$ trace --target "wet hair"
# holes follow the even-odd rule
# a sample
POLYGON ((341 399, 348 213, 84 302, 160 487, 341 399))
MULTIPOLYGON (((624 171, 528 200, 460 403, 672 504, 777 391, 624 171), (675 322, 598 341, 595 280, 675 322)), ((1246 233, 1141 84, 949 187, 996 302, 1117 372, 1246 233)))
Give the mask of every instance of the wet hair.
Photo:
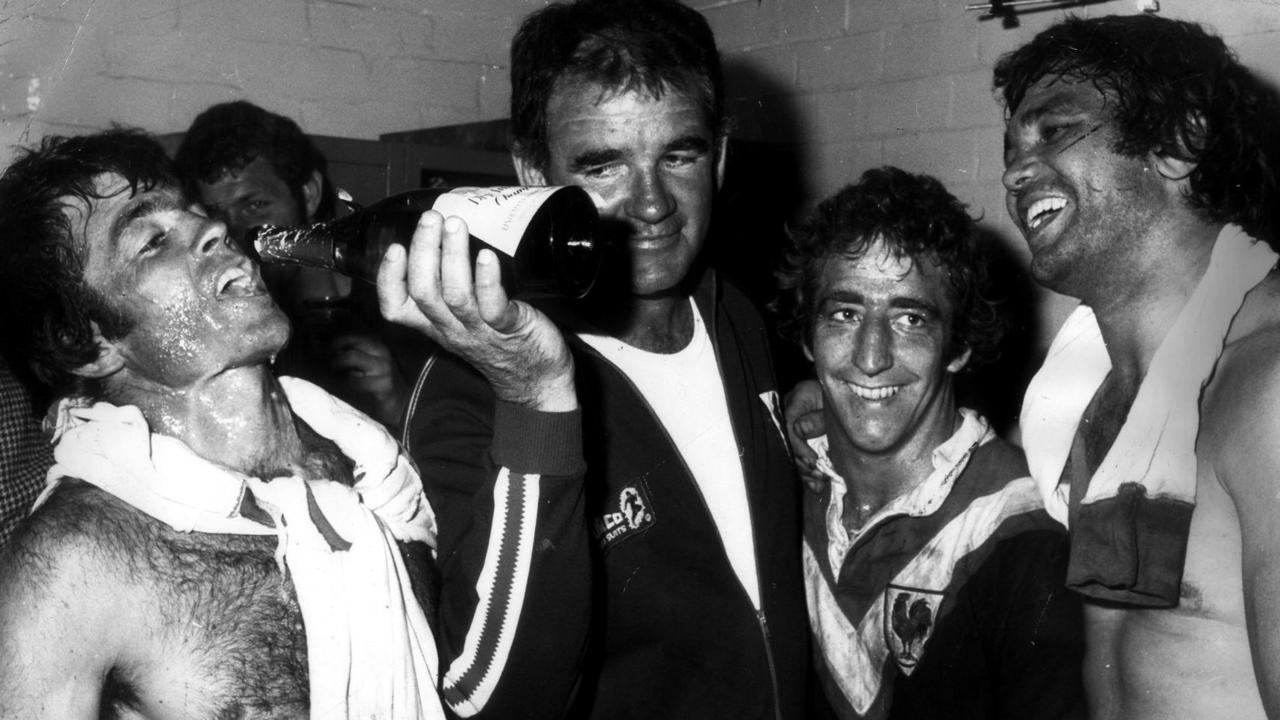
POLYGON ((674 0, 576 0, 548 5, 525 18, 513 39, 511 54, 511 129, 514 153, 534 167, 545 171, 550 157, 547 136, 547 105, 555 90, 566 82, 588 82, 616 92, 642 92, 658 99, 673 91, 698 101, 712 130, 719 135, 725 131, 722 70, 713 34, 702 14, 674 0))
POLYGON ((909 173, 893 166, 867 170, 857 184, 849 185, 822 202, 797 229, 791 231, 778 276, 779 292, 771 307, 777 315, 779 331, 789 339, 807 347, 812 341, 812 330, 817 318, 818 287, 827 263, 836 260, 856 261, 881 239, 895 258, 939 264, 953 305, 951 357, 959 356, 967 346, 972 352, 968 368, 995 360, 1005 324, 989 296, 987 258, 978 245, 974 222, 963 205, 935 177, 909 173))
POLYGON ((76 137, 48 136, 36 147, 19 150, 19 157, 0 177, 0 303, 0 336, 13 361, 27 364, 39 380, 59 392, 90 392, 97 387, 71 372, 100 356, 91 321, 97 323, 104 336, 115 339, 129 332, 131 323, 83 282, 87 250, 81 222, 74 222, 65 210, 81 202, 90 207, 103 198, 95 186, 98 177, 111 173, 124 179, 131 195, 161 187, 181 187, 163 147, 141 130, 115 128, 101 133, 76 137))
POLYGON ((1135 157, 1153 152, 1197 164, 1189 176, 1188 205, 1207 221, 1237 223, 1250 233, 1280 248, 1280 197, 1276 167, 1280 162, 1280 104, 1275 93, 1239 62, 1223 40, 1194 23, 1144 14, 1086 19, 1071 17, 1039 33, 1031 42, 999 58, 994 71, 994 87, 1002 93, 1007 117, 1013 114, 1031 86, 1046 76, 1091 83, 1103 93, 1112 109, 1117 134, 1116 152, 1135 157))
POLYGON ((189 196, 199 199, 198 181, 213 184, 229 173, 237 173, 258 158, 265 159, 288 188, 302 216, 306 217, 303 187, 317 171, 322 178, 321 197, 313 220, 320 221, 332 218, 336 207, 336 190, 328 176, 326 158, 292 119, 266 110, 248 101, 239 100, 214 105, 199 114, 185 133, 174 159, 189 196))

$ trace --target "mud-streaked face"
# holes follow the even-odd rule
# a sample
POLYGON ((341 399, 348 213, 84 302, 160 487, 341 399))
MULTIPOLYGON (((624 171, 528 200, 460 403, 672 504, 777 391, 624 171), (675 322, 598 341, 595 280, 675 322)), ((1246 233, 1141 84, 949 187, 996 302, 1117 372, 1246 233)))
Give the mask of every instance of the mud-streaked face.
POLYGON ((1134 240, 1154 226, 1168 205, 1159 172, 1152 172, 1151 158, 1120 155, 1113 147, 1116 131, 1107 97, 1092 84, 1047 76, 1031 86, 1006 123, 1004 180, 1008 212, 1030 246, 1032 276, 1046 287, 1079 297, 1099 278, 1113 277, 1117 268, 1132 266, 1141 246, 1134 240))
POLYGON ((826 261, 816 287, 814 317, 807 351, 824 392, 829 438, 834 451, 847 450, 863 455, 885 455, 921 447, 927 453, 950 436, 956 413, 952 388, 953 375, 966 365, 968 350, 955 357, 952 336, 954 306, 946 288, 946 277, 936 263, 895 256, 880 238, 876 240, 857 258, 837 254, 826 261))

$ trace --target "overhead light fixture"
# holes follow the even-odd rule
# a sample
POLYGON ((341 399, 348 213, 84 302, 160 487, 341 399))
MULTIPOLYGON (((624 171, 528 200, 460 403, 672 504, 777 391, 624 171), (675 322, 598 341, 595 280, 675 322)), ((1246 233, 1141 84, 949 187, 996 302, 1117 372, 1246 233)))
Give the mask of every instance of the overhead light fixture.
MULTIPOLYGON (((1001 17, 1004 27, 1018 27, 1016 8, 1040 6, 1045 9, 1064 8, 1107 2, 1111 0, 991 0, 983 3, 972 3, 965 6, 965 11, 988 11, 988 17, 1001 17)), ((1159 4, 1157 0, 1135 0, 1136 9, 1142 12, 1154 13, 1159 11, 1159 4)))

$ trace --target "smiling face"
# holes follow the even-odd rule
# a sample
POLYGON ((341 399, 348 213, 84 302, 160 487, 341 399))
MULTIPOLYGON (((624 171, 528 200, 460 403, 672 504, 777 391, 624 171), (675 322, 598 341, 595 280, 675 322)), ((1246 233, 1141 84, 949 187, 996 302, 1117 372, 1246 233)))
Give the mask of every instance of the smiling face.
POLYGON ((1113 150, 1115 127, 1105 96, 1091 83, 1069 81, 1050 76, 1040 79, 1031 87, 1006 124, 1004 181, 1008 212, 1025 237, 1032 254, 1032 274, 1038 282, 1057 291, 1083 298, 1094 287, 1135 267, 1145 247, 1139 240, 1156 227, 1169 202, 1160 173, 1153 170, 1151 158, 1123 156, 1113 150))
POLYGON ((130 329, 120 337, 104 338, 106 365, 87 374, 105 375, 121 368, 138 377, 176 390, 229 368, 264 363, 280 350, 289 336, 288 320, 270 298, 254 264, 228 238, 225 225, 196 213, 175 187, 156 187, 134 195, 120 176, 103 175, 94 182, 101 198, 88 205, 70 199, 67 211, 73 228, 82 229, 85 252, 84 281, 110 308, 127 319, 130 329))
POLYGON ((517 168, 525 184, 579 185, 602 198, 601 218, 618 221, 628 238, 632 295, 644 297, 665 295, 677 290, 685 279, 705 241, 711 216, 713 194, 720 178, 719 155, 711 125, 700 104, 685 94, 669 90, 660 100, 643 93, 611 91, 597 84, 578 82, 559 85, 547 105, 549 162, 545 170, 527 167, 517 157, 517 168))
POLYGON ((968 362, 968 349, 954 357, 951 332, 954 308, 946 289, 946 279, 937 264, 895 257, 882 240, 875 240, 856 260, 840 254, 829 258, 820 273, 814 295, 816 312, 806 353, 813 362, 824 393, 829 441, 833 454, 850 453, 861 456, 926 455, 953 433, 956 411, 952 387, 953 376, 968 362))

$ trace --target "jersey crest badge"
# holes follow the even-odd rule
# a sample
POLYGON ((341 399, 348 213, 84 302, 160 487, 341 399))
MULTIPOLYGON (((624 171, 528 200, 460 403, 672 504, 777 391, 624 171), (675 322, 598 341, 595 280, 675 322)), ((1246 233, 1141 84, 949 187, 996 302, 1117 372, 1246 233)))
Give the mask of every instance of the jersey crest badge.
POLYGON ((606 502, 604 514, 594 519, 592 526, 593 535, 598 544, 606 550, 631 537, 641 534, 651 528, 655 522, 655 515, 647 485, 641 480, 623 487, 611 500, 606 502))
POLYGON ((905 587, 891 584, 885 589, 884 636, 893 659, 904 674, 910 676, 922 658, 925 645, 931 635, 936 623, 938 610, 944 596, 942 592, 905 587))

